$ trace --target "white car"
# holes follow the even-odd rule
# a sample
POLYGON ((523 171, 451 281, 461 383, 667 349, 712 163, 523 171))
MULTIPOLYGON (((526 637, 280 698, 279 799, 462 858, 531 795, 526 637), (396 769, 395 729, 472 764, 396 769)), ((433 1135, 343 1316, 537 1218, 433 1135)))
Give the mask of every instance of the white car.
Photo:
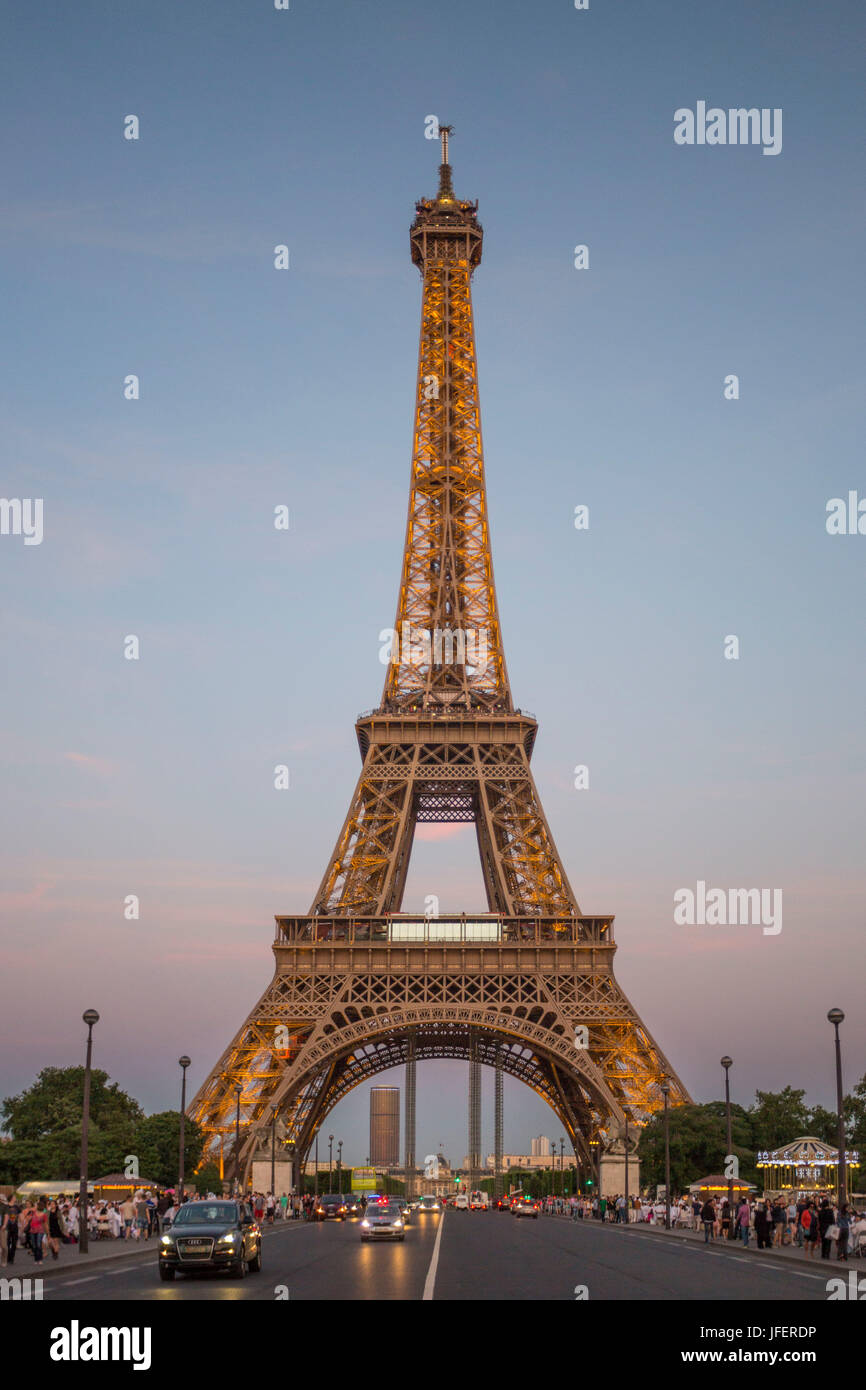
POLYGON ((530 1199, 522 1201, 517 1201, 513 1207, 513 1213, 516 1218, 530 1218, 538 1220, 538 1205, 530 1199))
POLYGON ((458 1194, 454 1203, 455 1209, 460 1210, 469 1210, 469 1197, 465 1194, 458 1194))
POLYGON ((360 1225, 361 1242, 379 1239, 395 1239, 402 1242, 405 1238, 405 1225, 402 1208, 396 1203, 368 1205, 368 1207, 360 1225))

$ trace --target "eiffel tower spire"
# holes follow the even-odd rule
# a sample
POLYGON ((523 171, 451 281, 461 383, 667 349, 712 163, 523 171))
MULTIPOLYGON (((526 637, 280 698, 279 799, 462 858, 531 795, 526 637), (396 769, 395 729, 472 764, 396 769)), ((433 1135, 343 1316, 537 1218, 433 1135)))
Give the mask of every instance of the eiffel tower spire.
POLYGON ((481 259, 483 232, 477 220, 477 204, 454 198, 448 154, 449 126, 441 126, 442 156, 438 197, 418 201, 410 238, 412 260, 421 270, 423 287, 408 521, 395 630, 395 646, 382 697, 382 709, 512 709, 498 613, 489 540, 476 355, 470 286, 471 275, 481 259))

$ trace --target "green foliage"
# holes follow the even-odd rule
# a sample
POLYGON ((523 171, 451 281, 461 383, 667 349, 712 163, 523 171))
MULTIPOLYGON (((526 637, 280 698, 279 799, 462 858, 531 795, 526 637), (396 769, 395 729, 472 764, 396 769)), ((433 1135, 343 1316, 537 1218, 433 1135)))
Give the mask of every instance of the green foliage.
POLYGON ((213 1192, 218 1195, 223 1191, 223 1181, 220 1177, 219 1165, 213 1162, 208 1162, 201 1166, 189 1180, 188 1185, 193 1186, 201 1193, 213 1192))
MULTIPOLYGON (((732 1103, 732 1151, 740 1160, 740 1178, 763 1187, 763 1180, 754 1164, 757 1151, 779 1149, 800 1136, 811 1134, 834 1148, 837 1141, 837 1116, 818 1104, 810 1109, 805 1105, 805 1091, 787 1086, 779 1093, 756 1091, 754 1104, 748 1109, 732 1103)), ((676 1107, 670 1111, 671 1183, 673 1193, 681 1192, 699 1177, 723 1172, 726 1147, 725 1102, 716 1100, 704 1105, 676 1107)), ((660 1111, 642 1131, 639 1149, 642 1187, 651 1188, 664 1182, 664 1116, 660 1111)), ((848 1147, 866 1148, 866 1075, 843 1102, 848 1147)))
MULTIPOLYGON (((43 1068, 34 1084, 19 1095, 3 1100, 0 1123, 12 1139, 0 1146, 0 1182, 77 1178, 79 1174, 85 1068, 81 1067, 61 1068, 43 1068)), ((114 1083, 109 1084, 106 1072, 92 1069, 88 1140, 90 1177, 123 1170, 125 1157, 135 1151, 131 1146, 138 1122, 144 1117, 140 1106, 114 1083)))
POLYGON ((809 1112, 807 1126, 803 1132, 819 1139, 829 1146, 836 1147, 838 1138, 838 1118, 836 1112, 827 1111, 824 1107, 817 1105, 809 1112))
POLYGON ((780 1093, 756 1091, 756 1105, 750 1109, 753 1147, 757 1150, 772 1150, 782 1147, 793 1139, 808 1133, 809 1112, 804 1102, 805 1091, 786 1086, 780 1093))
MULTIPOLYGON (((707 1105, 678 1106, 669 1110, 671 1193, 683 1192, 697 1178, 713 1173, 722 1173, 727 1152, 725 1113, 724 1103, 713 1102, 707 1105)), ((664 1112, 660 1112, 643 1128, 638 1149, 642 1188, 652 1188, 665 1182, 664 1112)), ((754 1182, 756 1173, 749 1115, 740 1107, 732 1106, 732 1152, 740 1161, 740 1178, 754 1182)))
MULTIPOLYGON (((137 1156, 140 1176, 166 1187, 177 1187, 179 1173, 180 1125, 180 1111, 159 1112, 142 1118, 137 1125, 131 1151, 137 1156)), ((204 1141, 201 1129, 195 1121, 187 1119, 185 1123, 185 1180, 190 1178, 201 1156, 204 1141)))
MULTIPOLYGON (((850 1147, 860 1150, 862 1160, 866 1163, 866 1073, 855 1086, 853 1093, 846 1097, 843 1107, 846 1123, 846 1130, 850 1147)), ((861 1177, 861 1191, 863 1181, 861 1177)))

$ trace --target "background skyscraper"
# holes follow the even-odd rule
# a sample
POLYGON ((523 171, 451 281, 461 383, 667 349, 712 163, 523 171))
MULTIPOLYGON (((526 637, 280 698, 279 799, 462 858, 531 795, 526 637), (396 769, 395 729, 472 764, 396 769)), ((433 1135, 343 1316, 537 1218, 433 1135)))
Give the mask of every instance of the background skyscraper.
POLYGON ((370 1093, 370 1162, 372 1166, 400 1167, 400 1090, 396 1087, 372 1087, 370 1093))

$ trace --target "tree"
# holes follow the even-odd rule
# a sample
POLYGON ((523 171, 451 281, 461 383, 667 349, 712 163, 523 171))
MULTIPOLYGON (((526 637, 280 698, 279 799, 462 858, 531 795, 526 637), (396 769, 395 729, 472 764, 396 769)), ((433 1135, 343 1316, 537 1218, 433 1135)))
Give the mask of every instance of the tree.
MULTIPOLYGON (((179 1175, 180 1111, 166 1111, 141 1118, 136 1130, 133 1150, 138 1160, 139 1172, 142 1177, 167 1187, 177 1187, 179 1175)), ((203 1132, 195 1121, 187 1118, 185 1124, 185 1181, 189 1180, 201 1156, 204 1142, 203 1132)))
POLYGON ((829 1146, 836 1146, 838 1139, 838 1118, 836 1113, 828 1111, 821 1105, 816 1105, 809 1113, 805 1133, 817 1138, 829 1146))
POLYGON ((756 1150, 772 1150, 782 1147, 808 1132, 809 1112, 804 1102, 805 1091, 787 1086, 779 1093, 756 1091, 756 1105, 750 1108, 753 1144, 756 1150))
POLYGON ((843 1111, 846 1123, 846 1130, 849 1145, 860 1152, 863 1159, 866 1160, 866 1104, 866 1073, 855 1086, 853 1093, 847 1096, 843 1103, 843 1111))
MULTIPOLYGON (((724 1103, 714 1102, 706 1105, 677 1106, 669 1110, 670 1164, 672 1194, 682 1192, 697 1179, 712 1174, 723 1174, 727 1152, 725 1109, 724 1103)), ((663 1112, 657 1112, 642 1131, 638 1151, 642 1186, 652 1188, 665 1182, 665 1133, 663 1112)), ((739 1161, 741 1178, 751 1182, 756 1171, 748 1113, 741 1106, 732 1105, 732 1153, 739 1161)))
MULTIPOLYGON (((30 1179, 63 1179, 79 1177, 85 1067, 44 1068, 33 1085, 19 1095, 4 1099, 2 1106, 2 1127, 12 1139, 0 1146, 0 1180, 16 1183, 30 1179)), ((92 1069, 88 1145, 91 1177, 123 1169, 126 1156, 135 1151, 131 1147, 136 1126, 143 1116, 140 1106, 114 1083, 109 1083, 107 1072, 92 1069)))
POLYGON ((219 1165, 213 1162, 208 1162, 197 1169, 189 1184, 201 1193, 213 1192, 218 1195, 222 1192, 223 1180, 220 1176, 219 1165))

